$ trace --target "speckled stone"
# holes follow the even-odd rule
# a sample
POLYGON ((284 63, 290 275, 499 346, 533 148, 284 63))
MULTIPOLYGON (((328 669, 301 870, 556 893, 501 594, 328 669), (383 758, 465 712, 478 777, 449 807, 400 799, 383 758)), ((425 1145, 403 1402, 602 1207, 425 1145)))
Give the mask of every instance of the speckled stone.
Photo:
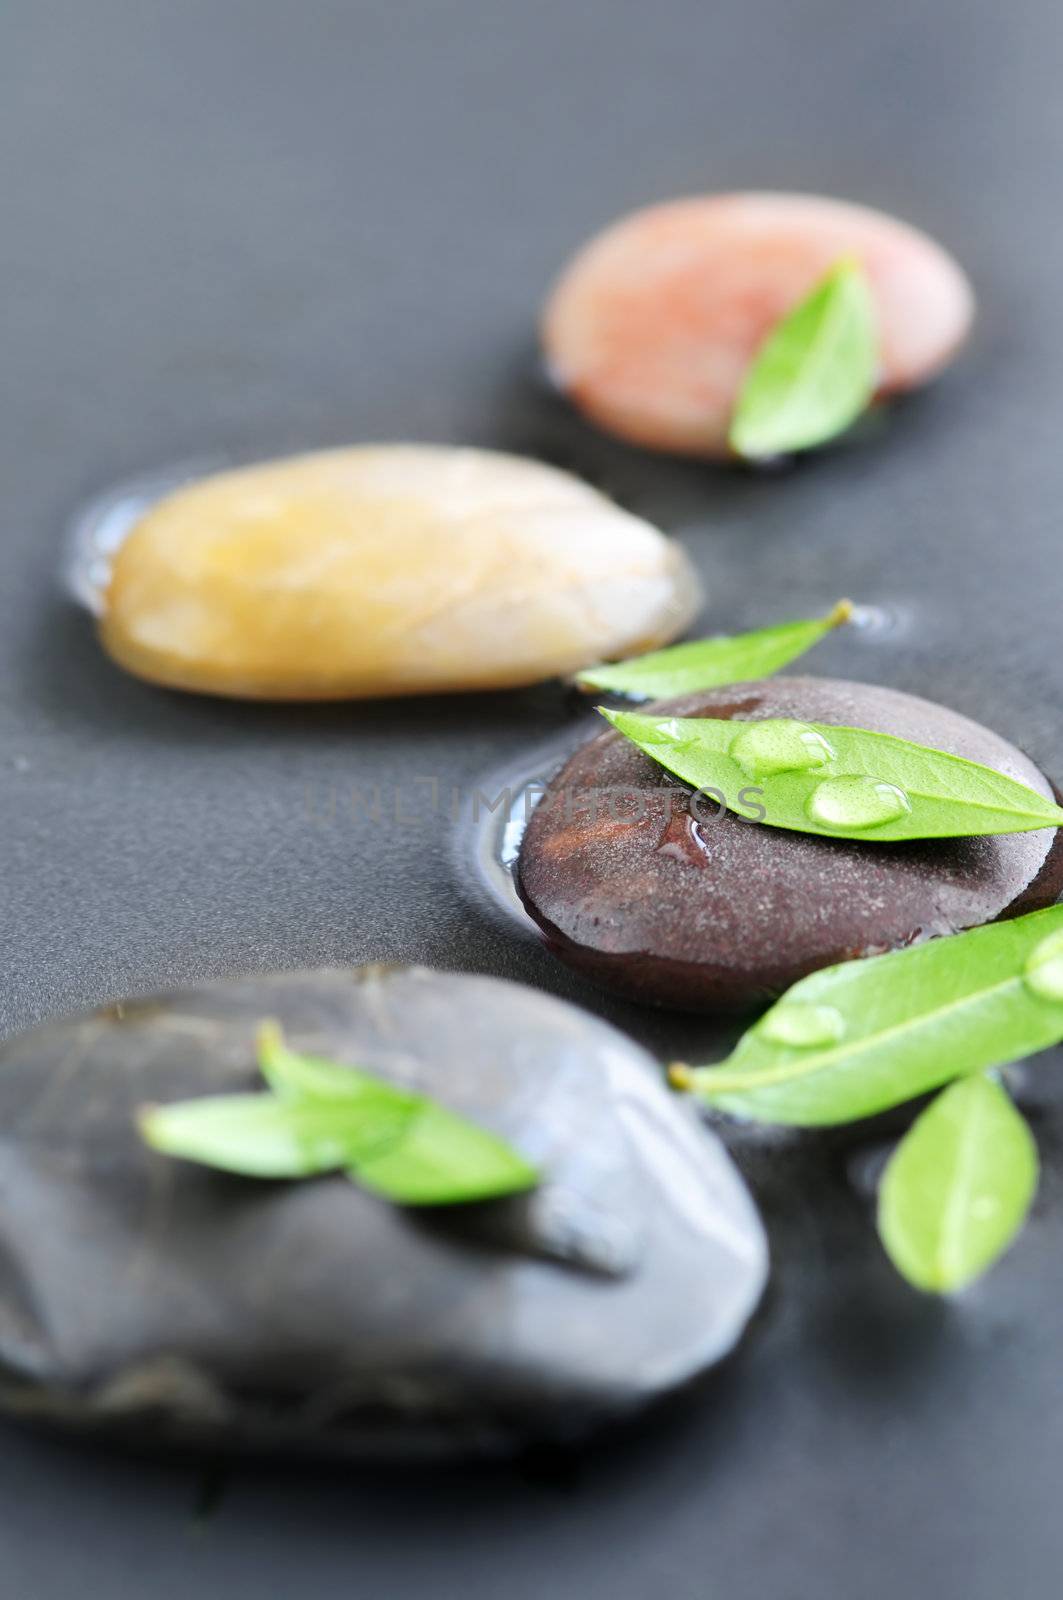
POLYGON ((491 451, 412 445, 376 445, 308 454, 211 476, 166 496, 141 517, 116 553, 99 623, 101 642, 118 663, 136 675, 169 687, 244 698, 323 700, 516 687, 572 672, 590 662, 640 652, 671 640, 685 628, 701 602, 698 582, 679 547, 575 477, 541 462, 491 451))
MULTIPOLYGON (((1054 829, 1002 836, 876 844, 826 838, 749 823, 730 813, 694 821, 687 808, 691 791, 612 729, 582 747, 559 772, 529 822, 519 857, 518 884, 522 898, 558 956, 618 993, 650 1003, 700 1010, 743 1009, 765 1002, 814 969, 1051 904, 1063 888, 1063 848, 1054 829)), ((735 685, 653 706, 655 714, 756 720, 775 717, 870 728, 982 762, 1051 797, 1051 785, 1029 760, 997 734, 942 706, 883 687, 808 677, 781 678, 735 685)))
POLYGON ((766 1243, 754 1206, 720 1142, 664 1084, 660 1065, 611 1027, 550 996, 500 980, 408 969, 362 968, 251 977, 36 1029, 0 1048, 0 1405, 22 1416, 131 1434, 150 1443, 375 1455, 505 1451, 542 1440, 574 1441, 696 1376, 731 1350, 760 1296, 767 1270, 766 1243), (340 1175, 296 1183, 244 1180, 148 1152, 133 1127, 138 1105, 261 1085, 254 1060, 255 1027, 266 1015, 281 1020, 291 1043, 423 1089, 514 1142, 545 1174, 533 1194, 476 1206, 404 1211, 362 1191, 340 1175))
POLYGON ((747 367, 767 334, 840 258, 853 254, 864 264, 871 283, 880 325, 881 394, 895 393, 926 383, 946 366, 969 332, 974 312, 973 290, 956 262, 926 235, 883 213, 841 201, 797 194, 735 193, 676 200, 638 211, 613 224, 583 247, 561 277, 546 306, 542 335, 552 376, 578 407, 602 427, 649 448, 711 457, 726 455, 730 420, 747 367))

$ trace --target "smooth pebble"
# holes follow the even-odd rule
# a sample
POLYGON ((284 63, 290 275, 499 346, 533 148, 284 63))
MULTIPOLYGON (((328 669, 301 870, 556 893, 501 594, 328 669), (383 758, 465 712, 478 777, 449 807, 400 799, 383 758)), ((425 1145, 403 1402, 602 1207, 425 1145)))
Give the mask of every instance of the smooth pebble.
MULTIPOLYGON (((1014 835, 912 841, 888 846, 772 828, 702 806, 691 816, 691 791, 613 729, 579 749, 552 781, 527 824, 518 859, 517 884, 524 903, 558 956, 626 997, 693 1010, 744 1009, 762 1004, 814 969, 1051 904, 1063 888, 1063 834, 1049 829, 1014 835)), ((701 715, 734 719, 748 737, 765 718, 869 728, 988 765, 1051 798, 1053 788, 1031 762, 999 735, 940 705, 887 688, 812 677, 779 677, 766 681, 741 683, 649 707, 664 721, 701 715)), ((871 800, 880 808, 904 803, 869 786, 871 800)))
POLYGON ((575 477, 537 461, 485 450, 384 444, 322 452, 220 473, 167 496, 142 517, 116 552, 100 620, 101 641, 116 661, 136 675, 169 687, 244 698, 322 700, 515 687, 572 672, 592 661, 635 654, 667 642, 683 631, 700 604, 699 585, 679 546, 575 477))
POLYGON ((367 968, 246 977, 33 1030, 0 1047, 0 1369, 0 1404, 19 1415, 118 1432, 153 1443, 370 1456, 507 1451, 540 1441, 577 1441, 607 1419, 625 1416, 712 1366, 736 1343, 765 1286, 768 1251, 755 1207, 723 1147, 691 1105, 666 1089, 661 1065, 609 1025, 557 999, 507 981, 417 969, 367 968), (341 1174, 294 1183, 238 1178, 148 1151, 133 1121, 141 1104, 262 1088, 255 1060, 255 1030, 266 1016, 281 1022, 291 1047, 368 1069, 428 1094, 513 1143, 543 1174, 536 1191, 499 1202, 406 1211, 356 1187, 341 1174))
POLYGON ((975 302, 969 282, 953 258, 925 234, 886 214, 844 201, 798 194, 746 192, 687 198, 656 205, 624 217, 589 242, 565 270, 548 301, 542 328, 551 376, 579 408, 606 430, 653 449, 709 457, 727 456, 730 421, 745 373, 764 338, 838 260, 851 255, 862 261, 870 279, 880 325, 881 395, 923 385, 946 366, 970 330, 975 302))

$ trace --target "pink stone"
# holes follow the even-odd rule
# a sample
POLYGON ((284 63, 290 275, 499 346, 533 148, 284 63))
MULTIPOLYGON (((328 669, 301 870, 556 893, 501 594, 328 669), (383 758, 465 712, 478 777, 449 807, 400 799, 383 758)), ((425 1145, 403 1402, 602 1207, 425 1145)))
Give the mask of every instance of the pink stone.
POLYGON ((882 395, 918 387, 945 368, 969 331, 974 313, 973 290, 958 264, 929 237, 892 217, 861 206, 820 197, 767 193, 740 193, 677 200, 641 210, 615 223, 585 246, 566 269, 547 303, 543 325, 544 346, 553 377, 576 405, 601 427, 649 448, 700 456, 726 456, 729 423, 744 374, 767 333, 841 257, 854 254, 863 262, 873 287, 880 321, 882 395))

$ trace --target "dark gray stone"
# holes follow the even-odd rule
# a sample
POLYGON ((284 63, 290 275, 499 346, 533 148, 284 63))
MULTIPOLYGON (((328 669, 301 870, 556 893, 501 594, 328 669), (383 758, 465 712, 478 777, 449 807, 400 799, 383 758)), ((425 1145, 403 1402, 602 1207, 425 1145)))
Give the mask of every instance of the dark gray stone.
POLYGON ((574 1441, 694 1377, 731 1350, 761 1294, 767 1267, 765 1239, 754 1206, 721 1144, 664 1085, 658 1064, 610 1026, 546 995, 492 978, 366 967, 251 978, 115 1008, 24 1034, 0 1050, 0 1401, 14 1412, 171 1442, 370 1455, 497 1451, 546 1440, 574 1441), (358 1064, 431 1094, 515 1143, 546 1175, 532 1194, 484 1205, 402 1210, 360 1190, 342 1175, 288 1184, 241 1179, 147 1151, 133 1123, 138 1105, 262 1086, 254 1051, 255 1026, 267 1016, 281 1020, 292 1046, 358 1064))

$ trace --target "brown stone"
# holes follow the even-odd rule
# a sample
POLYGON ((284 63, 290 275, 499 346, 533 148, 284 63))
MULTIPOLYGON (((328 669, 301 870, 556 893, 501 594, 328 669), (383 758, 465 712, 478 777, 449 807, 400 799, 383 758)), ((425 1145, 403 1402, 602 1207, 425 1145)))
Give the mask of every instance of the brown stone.
MULTIPOLYGON (((840 961, 875 954, 1052 903, 1063 888, 1063 850, 1055 831, 880 845, 786 831, 699 808, 703 821, 694 821, 687 806, 691 791, 612 729, 581 748, 557 775, 530 821, 518 860, 520 896, 558 956, 614 991, 645 1002, 695 1010, 742 1009, 766 1002, 809 972, 840 961)), ((654 706, 662 714, 749 719, 780 717, 878 730, 992 766, 1049 797, 1053 789, 1029 760, 1001 737, 951 710, 889 688, 796 676, 741 684, 654 706)))

